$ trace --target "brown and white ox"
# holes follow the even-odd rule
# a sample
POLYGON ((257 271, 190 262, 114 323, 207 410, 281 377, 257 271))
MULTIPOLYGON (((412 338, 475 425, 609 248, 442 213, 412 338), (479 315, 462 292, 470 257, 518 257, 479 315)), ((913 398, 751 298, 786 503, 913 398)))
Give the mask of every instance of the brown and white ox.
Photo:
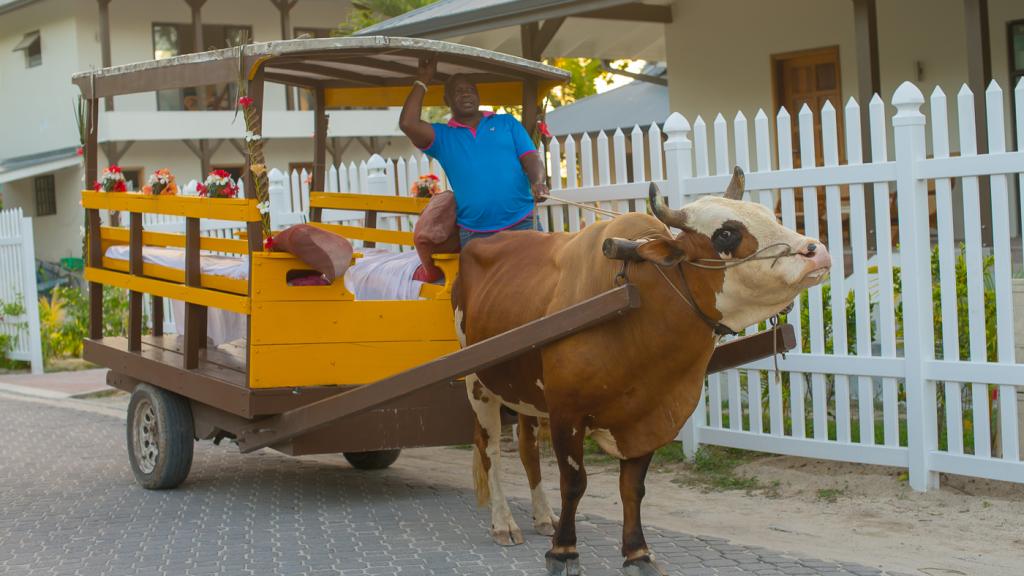
POLYGON ((474 479, 479 502, 491 504, 491 537, 501 545, 520 544, 524 539, 503 494, 499 462, 502 405, 519 414, 519 451, 532 491, 533 525, 538 532, 553 536, 547 559, 549 575, 580 574, 574 514, 588 484, 583 455, 585 436, 589 435, 608 453, 620 460, 620 487, 624 518, 622 546, 625 574, 663 575, 645 541, 640 518, 645 476, 654 451, 674 439, 696 405, 710 357, 718 340, 712 323, 739 330, 777 314, 802 290, 824 280, 831 261, 825 245, 781 226, 771 211, 759 204, 741 201, 743 176, 737 168, 725 197, 704 197, 676 211, 664 206, 651 186, 652 215, 633 213, 595 223, 576 233, 509 232, 474 241, 464 249, 453 302, 458 334, 464 345, 476 343, 612 289, 623 262, 604 257, 601 246, 607 238, 647 239, 635 252, 642 260, 629 264, 628 279, 639 291, 641 306, 622 316, 466 378, 468 393, 477 420, 474 459, 474 479), (537 435, 539 417, 547 417, 560 474, 561 520, 556 518, 542 490, 537 435))

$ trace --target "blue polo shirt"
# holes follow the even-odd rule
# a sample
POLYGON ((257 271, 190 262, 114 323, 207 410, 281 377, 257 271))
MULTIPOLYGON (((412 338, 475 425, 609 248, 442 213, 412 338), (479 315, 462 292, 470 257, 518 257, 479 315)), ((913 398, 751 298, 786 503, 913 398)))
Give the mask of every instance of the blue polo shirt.
POLYGON ((476 129, 452 120, 446 124, 433 123, 434 140, 423 152, 439 161, 451 184, 457 202, 457 224, 467 230, 479 232, 497 231, 510 227, 523 220, 533 212, 534 204, 529 182, 520 162, 521 157, 536 150, 528 134, 519 121, 510 115, 485 112, 476 129))

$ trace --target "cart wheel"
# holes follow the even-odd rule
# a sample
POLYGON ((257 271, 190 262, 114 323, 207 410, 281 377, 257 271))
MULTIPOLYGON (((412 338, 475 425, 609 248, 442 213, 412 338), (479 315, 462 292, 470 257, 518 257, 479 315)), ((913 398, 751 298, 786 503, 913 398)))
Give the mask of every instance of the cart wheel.
POLYGON ((385 450, 362 452, 343 452, 345 458, 354 468, 362 470, 375 470, 386 469, 396 461, 401 453, 400 449, 385 450))
POLYGON ((144 488, 154 490, 174 488, 183 482, 189 474, 193 457, 193 423, 190 405, 186 399, 174 393, 143 383, 136 386, 132 394, 128 409, 127 432, 127 444, 131 468, 138 483, 144 488))

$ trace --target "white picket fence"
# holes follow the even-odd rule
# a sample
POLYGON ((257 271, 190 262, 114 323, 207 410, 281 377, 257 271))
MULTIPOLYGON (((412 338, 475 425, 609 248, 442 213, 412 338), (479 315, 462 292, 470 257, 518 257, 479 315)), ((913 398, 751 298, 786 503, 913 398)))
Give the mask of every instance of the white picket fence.
POLYGON ((39 374, 44 371, 40 332, 32 219, 23 216, 20 208, 0 211, 0 305, 21 303, 24 312, 18 315, 6 316, 0 310, 0 334, 10 336, 13 340, 13 347, 7 354, 10 359, 30 362, 32 373, 39 374))
MULTIPOLYGON (((932 158, 926 158, 925 98, 915 86, 905 82, 891 99, 898 112, 890 117, 877 94, 869 104, 870 134, 861 135, 861 107, 851 98, 843 110, 846 163, 841 163, 837 112, 830 103, 818 112, 805 107, 797 115, 801 169, 793 169, 792 117, 784 108, 776 115, 773 139, 767 114, 759 110, 753 121, 753 139, 747 117, 737 113, 731 127, 721 114, 713 122, 711 140, 702 117, 691 123, 676 112, 660 128, 653 123, 647 134, 634 126, 628 148, 622 131, 596 138, 585 135, 551 141, 548 162, 554 196, 617 210, 645 210, 648 182, 657 181, 673 206, 679 207, 702 195, 723 192, 733 164, 744 167, 749 198, 778 212, 784 224, 816 237, 826 233, 833 260, 828 299, 820 286, 801 294, 788 318, 797 330, 799 349, 778 360, 779 379, 773 358, 710 377, 698 408, 679 436, 689 456, 703 443, 783 454, 904 467, 916 491, 936 487, 941 472, 1024 483, 1017 392, 1024 392, 1024 365, 1015 363, 1012 290, 1010 190, 1024 171, 1024 151, 1006 152, 1003 90, 993 82, 985 96, 990 153, 977 155, 973 96, 966 87, 956 97, 960 156, 950 157, 947 97, 936 88, 928 104, 932 158), (953 218, 963 220, 967 299, 957 302, 955 266, 959 252, 953 237, 953 218), (993 246, 983 247, 981 231, 981 179, 990 181, 993 246), (820 114, 824 164, 816 165, 814 114, 820 114), (868 236, 865 204, 868 195, 874 198, 876 234, 868 236), (995 309, 991 349, 986 338, 985 300, 995 309), (969 349, 960 350, 958 316, 967 317, 969 349), (861 137, 869 138, 872 162, 863 163, 861 137), (939 277, 932 278, 931 251, 938 250, 939 277), (936 353, 933 328, 941 321, 941 345, 936 353), (890 157, 886 124, 891 123, 895 155, 890 157), (964 208, 955 210, 953 190, 959 186, 964 208), (894 288, 894 270, 901 271, 901 290, 894 288), (942 290, 933 302, 933 282, 942 290), (847 245, 852 269, 846 270, 847 245)), ((600 216, 551 201, 541 211, 551 229, 574 231, 600 216)), ((1024 143, 1024 80, 1015 89, 1017 140, 1024 143)))

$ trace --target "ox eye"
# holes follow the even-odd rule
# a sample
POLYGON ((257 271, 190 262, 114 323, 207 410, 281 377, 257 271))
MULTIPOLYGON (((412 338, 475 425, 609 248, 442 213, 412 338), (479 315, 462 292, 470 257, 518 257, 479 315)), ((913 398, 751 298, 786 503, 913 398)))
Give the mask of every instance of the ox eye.
POLYGON ((736 248, 741 240, 741 236, 737 231, 727 228, 719 228, 712 236, 712 241, 715 248, 719 253, 732 253, 736 248))

